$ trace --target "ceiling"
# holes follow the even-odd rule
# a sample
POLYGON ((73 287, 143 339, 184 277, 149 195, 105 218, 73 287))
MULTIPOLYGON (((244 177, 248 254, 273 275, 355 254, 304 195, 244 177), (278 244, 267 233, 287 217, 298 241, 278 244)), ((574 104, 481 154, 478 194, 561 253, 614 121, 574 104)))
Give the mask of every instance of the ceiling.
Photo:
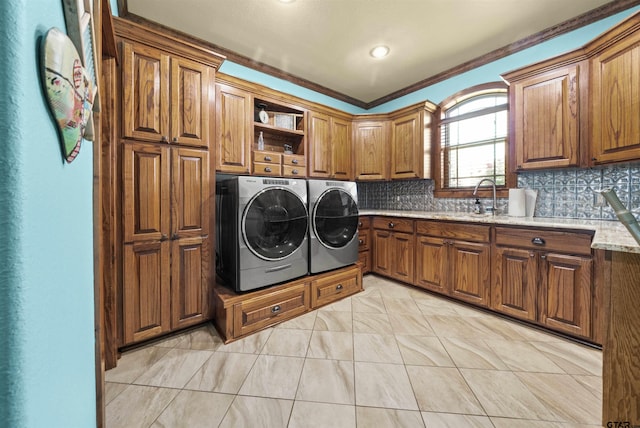
POLYGON ((275 0, 125 0, 125 15, 132 14, 201 39, 215 46, 232 61, 264 71, 365 108, 371 107, 432 83, 439 77, 444 78, 464 64, 471 66, 483 57, 496 59, 513 51, 620 11, 640 2, 628 0, 429 0, 298 0, 287 4, 275 0), (368 54, 375 44, 385 44, 392 50, 385 59, 374 59, 368 54))

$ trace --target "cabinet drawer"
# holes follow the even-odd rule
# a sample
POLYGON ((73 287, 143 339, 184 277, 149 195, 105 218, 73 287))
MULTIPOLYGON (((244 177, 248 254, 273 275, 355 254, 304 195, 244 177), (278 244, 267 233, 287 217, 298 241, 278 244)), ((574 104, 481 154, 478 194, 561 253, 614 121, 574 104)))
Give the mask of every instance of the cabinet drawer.
POLYGON ((591 255, 591 248, 592 234, 588 232, 583 233, 562 231, 537 230, 503 227, 496 227, 496 244, 499 245, 513 247, 520 247, 530 249, 556 251, 561 253, 591 255))
POLYGON ((433 221, 417 221, 416 226, 416 233, 420 235, 425 235, 445 238, 449 238, 477 242, 489 242, 490 238, 490 226, 484 225, 452 223, 433 221))
POLYGON ((359 241, 359 251, 368 250, 369 248, 369 235, 368 231, 364 231, 360 230, 359 233, 358 237, 359 241))
POLYGON ((410 219, 399 218, 395 217, 373 217, 373 227, 377 229, 391 230, 401 232, 409 233, 413 233, 414 225, 414 221, 410 219))
POLYGON ((254 162, 265 163, 275 164, 279 165, 281 164, 282 154, 273 152, 254 151, 254 162))
POLYGON ((283 176, 292 177, 305 177, 306 175, 306 167, 302 166, 303 167, 297 166, 283 165, 282 168, 283 176))
POLYGON ((304 313, 310 308, 308 284, 303 283, 264 295, 234 304, 234 337, 239 337, 261 329, 278 322, 284 321, 304 313))
POLYGON ((305 156, 301 155, 295 155, 283 154, 282 157, 282 164, 286 166, 289 165, 295 167, 302 167, 306 166, 306 160, 305 156))
POLYGON ((348 270, 337 273, 331 273, 319 277, 311 282, 311 307, 316 308, 327 304, 360 291, 362 288, 361 283, 360 268, 356 266, 348 270))
POLYGON ((368 229, 370 226, 370 217, 359 217, 359 221, 358 226, 359 229, 368 229))
POLYGON ((253 162, 253 168, 254 174, 259 175, 267 175, 278 176, 282 175, 281 165, 277 164, 273 164, 253 162))

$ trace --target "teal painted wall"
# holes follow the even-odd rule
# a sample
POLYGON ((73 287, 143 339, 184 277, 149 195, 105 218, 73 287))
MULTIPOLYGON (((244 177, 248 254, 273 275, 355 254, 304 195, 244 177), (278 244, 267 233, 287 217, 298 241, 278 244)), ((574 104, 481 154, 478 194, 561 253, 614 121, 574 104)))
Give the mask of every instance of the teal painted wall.
POLYGON ((409 105, 428 100, 437 104, 447 97, 463 89, 482 83, 501 80, 500 74, 545 59, 570 51, 583 45, 595 37, 640 9, 638 6, 612 16, 517 53, 422 89, 369 110, 365 110, 288 82, 228 61, 223 62, 220 71, 233 76, 264 85, 268 87, 312 101, 339 109, 353 114, 370 113, 387 113, 409 105))
POLYGON ((0 69, 0 132, 2 136, 2 155, 0 159, 0 323, 0 425, 10 427, 95 427, 94 301, 93 276, 92 144, 84 141, 79 155, 72 164, 64 164, 57 135, 45 99, 41 83, 38 57, 40 39, 50 27, 65 28, 61 0, 5 0, 0 3, 0 54, 3 59, 0 69))

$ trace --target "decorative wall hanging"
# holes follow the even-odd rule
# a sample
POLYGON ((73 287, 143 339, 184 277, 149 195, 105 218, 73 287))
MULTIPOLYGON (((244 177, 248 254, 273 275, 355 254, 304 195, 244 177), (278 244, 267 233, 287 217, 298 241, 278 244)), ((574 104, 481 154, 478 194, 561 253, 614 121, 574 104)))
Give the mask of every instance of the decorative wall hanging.
POLYGON ((90 77, 82 65, 79 55, 71 39, 57 28, 51 28, 44 37, 41 50, 42 77, 45 84, 47 98, 58 129, 63 151, 63 156, 68 163, 72 162, 79 152, 82 139, 91 120, 95 91, 94 86, 90 77))
MULTIPOLYGON (((67 34, 74 44, 77 50, 80 54, 81 61, 93 85, 95 93, 95 98, 93 106, 93 111, 99 111, 98 84, 98 66, 95 39, 95 35, 93 15, 93 0, 62 0, 67 34)), ((93 117, 87 122, 84 137, 87 140, 93 141, 93 117)))

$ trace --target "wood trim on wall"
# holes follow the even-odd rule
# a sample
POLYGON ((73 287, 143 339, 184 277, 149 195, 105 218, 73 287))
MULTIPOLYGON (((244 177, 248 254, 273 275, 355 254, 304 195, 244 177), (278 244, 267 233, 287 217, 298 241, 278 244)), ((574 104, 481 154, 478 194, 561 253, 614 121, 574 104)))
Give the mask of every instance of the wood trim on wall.
POLYGON ((128 13, 127 0, 118 0, 119 15, 127 19, 161 31, 166 34, 171 34, 209 48, 223 55, 228 59, 236 63, 287 81, 300 86, 367 110, 378 106, 437 83, 497 60, 513 54, 584 26, 595 22, 640 4, 640 0, 616 0, 532 35, 505 46, 427 78, 377 99, 369 102, 362 101, 291 74, 272 66, 254 60, 222 47, 146 19, 134 14, 128 13))

